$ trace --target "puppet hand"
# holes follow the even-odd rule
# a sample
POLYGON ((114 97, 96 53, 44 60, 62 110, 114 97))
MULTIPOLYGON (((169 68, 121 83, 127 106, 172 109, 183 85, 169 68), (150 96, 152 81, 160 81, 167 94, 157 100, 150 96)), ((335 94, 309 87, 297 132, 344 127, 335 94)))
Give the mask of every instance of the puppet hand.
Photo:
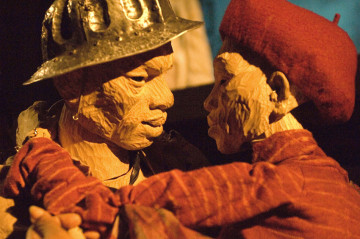
POLYGON ((48 104, 43 101, 37 101, 27 109, 21 112, 17 119, 18 127, 16 133, 16 144, 19 148, 23 145, 25 140, 27 136, 31 136, 31 132, 36 128, 47 129, 47 137, 52 137, 50 138, 55 139, 57 134, 57 125, 63 103, 62 102, 58 102, 53 105, 48 109, 48 104))
POLYGON ((40 128, 38 127, 30 131, 27 135, 27 137, 31 138, 38 137, 44 137, 51 138, 51 135, 48 129, 40 128))
POLYGON ((53 216, 49 213, 43 209, 35 206, 31 206, 29 210, 31 219, 32 225, 28 230, 26 234, 26 239, 85 239, 86 237, 78 226, 81 224, 81 219, 79 215, 74 213, 65 214, 61 214, 57 216, 53 216))
MULTIPOLYGON (((32 138, 39 137, 44 137, 48 138, 53 139, 53 138, 49 130, 44 128, 43 128, 38 127, 31 130, 25 134, 21 136, 21 139, 24 135, 24 139, 21 144, 22 145, 17 145, 15 148, 17 152, 19 151, 23 144, 24 144, 29 140, 32 138)), ((14 158, 13 157, 9 157, 6 162, 7 165, 11 165, 13 161, 14 158)), ((17 141, 18 139, 18 134, 17 136, 17 141)))

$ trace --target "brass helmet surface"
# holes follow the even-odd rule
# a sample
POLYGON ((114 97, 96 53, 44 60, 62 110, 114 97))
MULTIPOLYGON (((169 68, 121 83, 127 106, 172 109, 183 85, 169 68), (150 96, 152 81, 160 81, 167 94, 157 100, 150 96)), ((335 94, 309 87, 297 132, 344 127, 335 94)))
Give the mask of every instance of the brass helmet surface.
POLYGON ((24 85, 29 84, 64 74, 80 68, 86 67, 111 61, 145 52, 159 47, 176 38, 189 30, 199 27, 203 22, 187 20, 176 16, 168 0, 56 0, 47 11, 43 22, 41 39, 42 43, 42 53, 44 62, 33 75, 24 85))

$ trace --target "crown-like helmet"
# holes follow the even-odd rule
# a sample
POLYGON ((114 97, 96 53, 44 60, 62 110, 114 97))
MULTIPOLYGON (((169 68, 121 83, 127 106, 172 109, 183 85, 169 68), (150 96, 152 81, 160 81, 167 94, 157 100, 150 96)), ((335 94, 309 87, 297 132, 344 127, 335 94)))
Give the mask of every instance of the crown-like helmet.
POLYGON ((64 74, 77 69, 107 62, 145 52, 159 47, 188 31, 201 25, 201 22, 186 20, 176 16, 168 0, 55 0, 44 16, 42 31, 42 52, 44 62, 29 80, 24 83, 25 85, 64 74))

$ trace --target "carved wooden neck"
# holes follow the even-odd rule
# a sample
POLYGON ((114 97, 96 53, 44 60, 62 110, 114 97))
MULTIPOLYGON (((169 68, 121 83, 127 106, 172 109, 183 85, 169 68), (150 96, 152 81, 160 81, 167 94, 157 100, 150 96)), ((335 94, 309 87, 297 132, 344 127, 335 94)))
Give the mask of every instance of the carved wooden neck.
MULTIPOLYGON (((70 154, 74 160, 78 160, 82 164, 88 166, 90 170, 90 174, 98 178, 107 186, 115 188, 118 188, 129 184, 131 169, 129 167, 129 156, 127 151, 86 130, 76 121, 72 119, 73 113, 64 106, 61 115, 59 122, 59 140, 61 144, 70 154)), ((137 182, 138 182, 144 179, 142 172, 140 172, 137 182)))
POLYGON ((301 125, 291 113, 288 113, 281 119, 269 125, 271 126, 265 131, 265 136, 266 138, 277 132, 278 132, 295 129, 303 129, 302 125, 301 125))

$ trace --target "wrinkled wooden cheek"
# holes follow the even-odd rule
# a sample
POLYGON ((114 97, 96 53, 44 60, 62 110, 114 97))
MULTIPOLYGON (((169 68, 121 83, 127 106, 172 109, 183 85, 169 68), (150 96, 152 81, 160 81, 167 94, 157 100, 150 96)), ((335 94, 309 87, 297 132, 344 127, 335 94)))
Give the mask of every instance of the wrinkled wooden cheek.
POLYGON ((130 86, 128 78, 123 77, 107 82, 104 86, 104 97, 107 105, 109 105, 119 118, 120 121, 129 110, 136 102, 141 89, 130 86))

